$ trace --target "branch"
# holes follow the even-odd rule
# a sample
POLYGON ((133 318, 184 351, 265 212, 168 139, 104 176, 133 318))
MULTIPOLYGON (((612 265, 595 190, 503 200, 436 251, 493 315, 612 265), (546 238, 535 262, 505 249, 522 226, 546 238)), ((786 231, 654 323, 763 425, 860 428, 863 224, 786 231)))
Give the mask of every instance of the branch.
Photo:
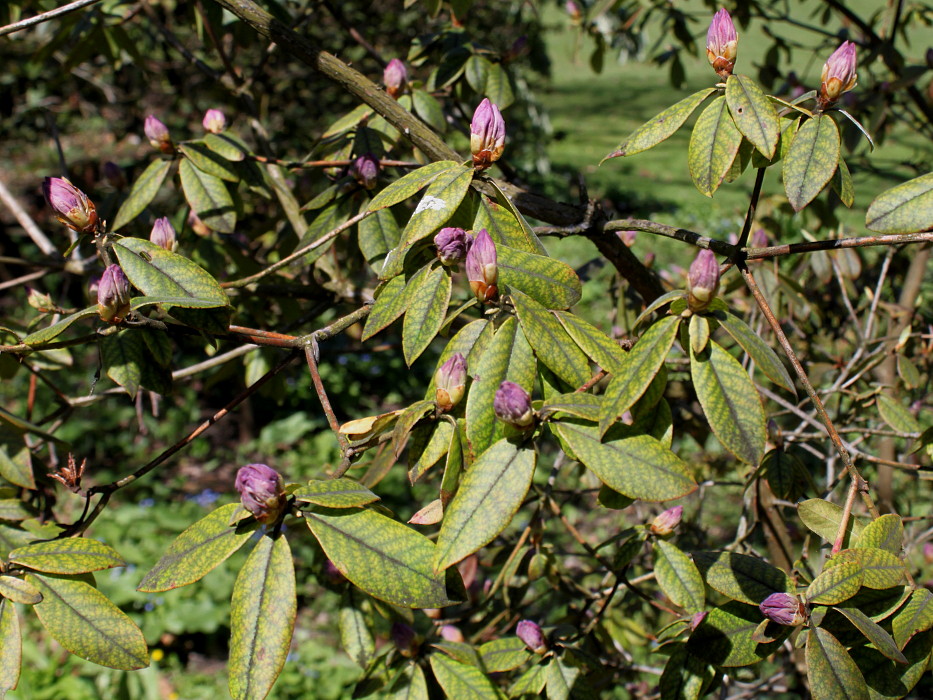
POLYGON ((63 6, 5 26, 0 28, 0 37, 44 22, 94 4, 101 0, 75 0, 75 1, 63 6))

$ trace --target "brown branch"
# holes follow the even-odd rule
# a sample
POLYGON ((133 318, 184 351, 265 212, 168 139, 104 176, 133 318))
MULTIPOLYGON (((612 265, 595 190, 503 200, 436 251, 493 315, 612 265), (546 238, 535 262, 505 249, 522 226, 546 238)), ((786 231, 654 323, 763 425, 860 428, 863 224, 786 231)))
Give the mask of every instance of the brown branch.
POLYGON ((32 17, 15 22, 0 28, 0 36, 3 36, 48 21, 77 10, 95 4, 101 0, 77 0, 66 5, 32 17))

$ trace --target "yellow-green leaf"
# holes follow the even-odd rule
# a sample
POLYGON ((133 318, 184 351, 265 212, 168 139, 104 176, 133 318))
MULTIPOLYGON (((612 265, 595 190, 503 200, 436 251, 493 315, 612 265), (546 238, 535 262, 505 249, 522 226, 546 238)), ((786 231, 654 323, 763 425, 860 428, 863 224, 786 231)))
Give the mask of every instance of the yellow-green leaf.
POLYGON ((489 679, 478 667, 459 662, 443 654, 435 653, 429 656, 432 672, 448 698, 469 698, 473 700, 500 700, 501 695, 494 687, 489 679))
POLYGON ((779 118, 773 104, 754 80, 748 76, 733 74, 727 78, 725 95, 735 126, 755 147, 764 157, 771 159, 774 155, 780 135, 779 118))
POLYGON ((14 606, 10 600, 0 599, 0 697, 4 696, 6 692, 16 688, 20 676, 21 666, 21 636, 18 618, 14 606))
POLYGON ((834 605, 849 599, 857 593, 862 584, 863 577, 861 567, 855 562, 844 562, 826 569, 814 579, 807 589, 806 597, 808 602, 812 604, 834 605))
POLYGON ((885 550, 895 555, 900 555, 903 549, 904 527, 900 516, 893 514, 885 514, 869 523, 864 529, 853 546, 857 548, 876 548, 885 550))
POLYGON ((517 290, 512 293, 512 297, 518 317, 525 335, 538 359, 558 376, 574 388, 581 386, 591 377, 588 359, 550 311, 530 297, 517 290))
POLYGON ((837 168, 830 183, 832 188, 837 194, 840 200, 846 207, 851 208, 854 202, 855 193, 853 181, 850 172, 844 159, 840 157, 837 168))
POLYGON ((522 640, 514 636, 507 636, 487 642, 481 645, 478 650, 485 669, 490 673, 500 673, 514 670, 533 657, 522 640))
POLYGON ((912 692, 920 679, 928 670, 933 643, 933 632, 925 632, 910 641, 904 649, 905 665, 883 657, 880 652, 868 646, 855 647, 849 650, 850 655, 862 673, 867 683, 872 700, 899 700, 905 697, 918 697, 912 692))
POLYGON ((721 325, 743 349, 755 363, 756 367, 762 371, 771 381, 796 395, 796 391, 792 380, 784 365, 773 350, 741 319, 727 310, 717 310, 713 315, 721 325))
POLYGON ((704 109, 697 121, 692 132, 688 149, 688 165, 693 182, 702 194, 711 197, 726 176, 737 154, 742 141, 742 135, 735 125, 729 111, 725 96, 719 96, 704 109))
POLYGON ((31 346, 41 345, 51 341, 65 331, 75 322, 82 319, 97 316, 98 312, 96 305, 71 314, 48 327, 43 328, 28 335, 23 340, 24 343, 31 346))
POLYGON ((380 500, 377 495, 361 484, 349 478, 344 477, 335 479, 318 479, 310 480, 307 485, 300 487, 292 494, 297 501, 335 508, 359 507, 380 500))
POLYGON ((199 170, 188 159, 180 161, 179 172, 182 186, 186 199, 199 218, 211 229, 220 233, 233 233, 236 226, 236 210, 232 199, 224 181, 214 175, 199 170))
POLYGON ((877 407, 882 418, 890 427, 899 432, 916 433, 921 431, 921 427, 914 415, 900 402, 884 393, 877 396, 877 407))
POLYGON ((200 171, 230 182, 238 182, 240 178, 236 169, 231 165, 230 161, 216 153, 202 141, 189 141, 178 144, 179 151, 200 171))
POLYGON ((153 297, 189 298, 211 302, 218 307, 228 306, 229 302, 227 296, 215 278, 198 265, 185 257, 166 250, 146 240, 135 238, 123 238, 114 243, 113 248, 124 272, 132 284, 146 295, 153 297))
POLYGON ((435 337, 445 318, 451 293, 451 276, 446 268, 439 266, 422 275, 419 285, 410 291, 406 288, 405 301, 407 309, 403 323, 402 347, 406 362, 410 367, 435 337))
POLYGON ((412 171, 392 183, 382 190, 372 199, 367 207, 367 211, 374 211, 395 205, 416 194, 422 189, 426 187, 440 175, 457 167, 459 164, 453 161, 437 161, 412 171))
POLYGON ((890 634, 860 610, 854 607, 836 606, 836 610, 850 621, 866 638, 875 648, 888 658, 900 664, 907 664, 908 660, 898 648, 890 634))
POLYGON ((398 245, 400 234, 400 229, 392 212, 386 209, 380 209, 374 214, 360 221, 358 225, 358 236, 360 249, 364 257, 377 274, 381 272, 384 259, 390 250, 398 245))
POLYGON ((33 605, 42 601, 42 595, 34 586, 28 583, 23 579, 12 576, 4 575, 0 575, 0 596, 8 599, 14 602, 27 605, 33 605))
POLYGON ((830 116, 823 114, 808 120, 799 128, 784 158, 783 177, 786 196, 795 211, 800 211, 815 198, 831 179, 837 167, 840 155, 840 137, 838 127, 830 116))
POLYGON ((859 548, 845 549, 834 555, 829 564, 834 568, 838 565, 850 563, 856 563, 860 568, 862 575, 862 585, 868 588, 879 590, 895 587, 906 578, 907 571, 904 563, 898 556, 887 550, 869 547, 870 548, 859 548))
POLYGON ((694 553, 693 559, 709 586, 720 593, 734 600, 757 606, 767 597, 776 592, 794 594, 794 587, 792 581, 783 571, 757 557, 731 552, 702 551, 694 553))
POLYGON ((342 599, 338 615, 338 624, 342 645, 347 654, 361 667, 365 669, 373 657, 375 650, 375 643, 366 618, 357 601, 362 596, 352 588, 348 588, 342 599))
POLYGON ((375 301, 363 330, 362 340, 366 340, 390 325, 405 312, 409 296, 406 291, 410 292, 409 284, 413 290, 420 282, 420 280, 430 267, 426 266, 418 270, 408 281, 403 275, 396 276, 387 282, 381 283, 375 294, 375 301))
MULTIPOLYGON (((834 542, 841 522, 843 511, 842 507, 821 499, 813 498, 798 504, 798 514, 802 522, 812 531, 828 542, 834 542)), ((848 547, 850 542, 855 542, 863 531, 864 526, 855 517, 850 517, 847 521, 843 545, 848 547)))
POLYGON ((150 163, 133 185, 129 195, 118 211, 109 229, 113 232, 117 231, 131 221, 144 210, 157 194, 165 178, 172 166, 173 161, 160 159, 150 163))
POLYGON ((673 603, 692 613, 702 612, 705 604, 705 590, 703 581, 695 564, 686 554, 672 543, 659 539, 654 542, 655 555, 654 571, 661 589, 673 603))
POLYGON ((807 631, 806 654, 806 661, 811 694, 814 700, 869 700, 870 696, 864 679, 858 667, 849 655, 845 647, 827 630, 817 627, 807 631))
POLYGON ((409 462, 411 466, 408 474, 410 482, 414 484, 418 480, 447 453, 451 446, 451 442, 454 437, 455 428, 452 423, 446 420, 441 420, 435 423, 431 436, 419 454, 413 454, 414 449, 409 450, 409 462))
POLYGON ((32 543, 11 552, 9 556, 10 561, 37 571, 59 574, 78 574, 127 565, 125 561, 114 549, 96 540, 85 538, 64 538, 50 541, 32 543))
POLYGON ((601 368, 612 374, 620 371, 626 356, 617 341, 613 340, 602 331, 573 313, 565 311, 554 311, 555 315, 576 344, 601 368))
POLYGON ((563 262, 543 255, 539 255, 506 246, 501 244, 497 249, 499 277, 499 282, 524 293, 549 309, 566 309, 578 302, 582 292, 581 282, 572 268, 563 262))
POLYGON ((933 594, 925 588, 918 588, 912 592, 909 602, 899 611, 892 621, 892 627, 895 641, 898 647, 903 650, 912 637, 933 627, 933 594))
POLYGON ((923 231, 933 228, 933 171, 901 184, 882 193, 872 202, 866 215, 866 227, 873 231, 888 234, 899 234, 923 231))

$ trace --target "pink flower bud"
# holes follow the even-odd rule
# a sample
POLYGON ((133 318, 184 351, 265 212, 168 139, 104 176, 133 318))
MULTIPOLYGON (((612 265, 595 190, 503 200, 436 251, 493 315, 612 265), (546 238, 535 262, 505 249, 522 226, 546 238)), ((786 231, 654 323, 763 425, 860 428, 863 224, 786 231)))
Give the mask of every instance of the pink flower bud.
POLYGON ((410 658, 416 655, 419 646, 417 636, 413 628, 405 623, 394 622, 391 627, 390 634, 393 641, 401 655, 407 658, 410 658))
POLYGON ((403 62, 397 58, 393 58, 387 65, 384 70, 383 79, 387 92, 391 97, 396 98, 404 91, 407 84, 408 78, 407 68, 403 62))
POLYGON ((277 519, 285 505, 286 500, 281 476, 273 469, 263 464, 248 464, 238 470, 235 482, 235 488, 240 493, 242 506, 261 522, 271 522, 277 519))
POLYGON ((109 323, 120 323, 130 311, 130 299, 131 285, 119 265, 113 264, 106 268, 99 282, 97 291, 98 299, 98 312, 101 319, 109 323))
POLYGON ((464 643, 465 639, 461 630, 457 627, 453 625, 443 625, 439 631, 442 638, 447 642, 460 643, 464 643))
POLYGON ((434 239, 438 257, 444 265, 449 266, 457 264, 463 261, 473 244, 473 237, 461 228, 447 227, 441 229, 434 239))
POLYGON ((856 87, 857 77, 856 71, 857 63, 856 48, 855 44, 849 41, 844 41, 836 50, 825 63, 822 70, 819 103, 824 107, 833 103, 844 93, 856 87))
POLYGON ((759 605, 759 609, 766 618, 778 624, 787 626, 802 624, 805 612, 799 600, 795 597, 785 593, 777 592, 765 598, 759 605))
POLYGON ((471 124, 471 149, 475 169, 484 170, 500 158, 504 148, 505 138, 505 123, 497 106, 485 98, 476 109, 471 124))
POLYGON ((495 299, 498 295, 497 283, 498 279, 497 254, 494 242, 486 229, 481 229, 475 238, 466 256, 466 274, 472 290, 480 301, 485 302, 495 299))
POLYGON ((155 244, 171 252, 175 250, 177 244, 176 241, 177 238, 176 231, 167 217, 161 217, 155 221, 150 234, 150 242, 155 244))
POLYGON ((516 627, 516 634, 525 644, 530 650, 537 654, 544 654, 548 649, 547 640, 540 626, 531 620, 521 620, 516 627))
POLYGON ((144 125, 144 132, 153 147, 158 149, 164 153, 174 153, 174 146, 168 130, 165 124, 153 115, 147 115, 144 125))
POLYGON ((677 506, 666 510, 653 519, 649 529, 655 535, 663 537, 672 534, 681 521, 683 512, 683 506, 677 506))
POLYGON ((707 55, 710 63, 721 79, 725 80, 732 73, 737 53, 737 46, 738 36, 730 15, 726 9, 721 8, 714 16, 707 33, 707 55))
POLYGON ((50 207, 55 211, 56 217, 61 223, 76 231, 83 233, 92 233, 97 231, 98 217, 94 203, 80 190, 65 178, 45 177, 43 184, 43 192, 50 207))
POLYGON ((695 630, 703 621, 708 615, 708 611, 701 611, 694 614, 691 619, 690 626, 691 631, 695 630))
POLYGON ((522 387, 513 382, 503 380, 494 397, 493 407, 496 417, 507 424, 519 429, 525 429, 533 425, 535 418, 531 403, 531 397, 522 387))
POLYGON ((368 153, 357 158, 352 164, 350 168, 350 174, 358 183, 369 191, 375 187, 380 170, 380 162, 372 153, 368 153))
POLYGON ((436 392, 436 400, 438 407, 441 411, 448 411, 458 404, 464 395, 467 375, 467 362, 461 353, 455 353, 438 369, 435 376, 436 392))
POLYGON ((218 109, 209 109, 205 114, 202 121, 202 124, 205 130, 211 133, 217 134, 223 132, 226 127, 226 118, 223 112, 218 109))
POLYGON ((580 21, 582 14, 580 8, 574 0, 566 0, 564 8, 568 15, 575 21, 580 21))
POLYGON ((709 248, 700 251, 690 267, 687 275, 688 305, 691 311, 697 312, 706 309, 717 294, 719 286, 719 267, 714 253, 709 248))

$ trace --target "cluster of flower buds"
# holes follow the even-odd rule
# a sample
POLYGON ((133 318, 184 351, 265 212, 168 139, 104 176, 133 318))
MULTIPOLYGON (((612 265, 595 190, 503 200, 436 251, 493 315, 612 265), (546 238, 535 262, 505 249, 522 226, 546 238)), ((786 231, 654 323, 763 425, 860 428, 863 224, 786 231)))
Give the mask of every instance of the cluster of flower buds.
POLYGON ((498 107, 485 98, 476 109, 473 116, 470 129, 470 144, 474 167, 478 171, 484 170, 500 158, 504 149, 505 137, 505 123, 498 107))
POLYGON ((170 154, 174 152, 175 147, 168 130, 165 124, 153 115, 149 115, 145 120, 144 127, 144 132, 151 145, 164 153, 170 154))
POLYGON ((440 411, 445 412, 450 410, 460 402, 465 392, 467 373, 467 362, 461 353, 454 353, 437 371, 435 377, 435 392, 436 402, 440 411))
POLYGON ((691 311, 698 312, 706 309, 716 296, 719 288, 719 266, 714 253, 709 248, 700 251, 690 267, 687 276, 688 306, 691 311))
POLYGON ((681 522, 683 513, 683 506, 677 506, 666 510, 654 518, 649 527, 650 532, 655 535, 661 537, 666 537, 673 533, 676 528, 681 522))
POLYGON ((398 58, 392 58, 384 69, 383 80, 387 92, 392 98, 397 99, 404 91, 407 85, 408 79, 407 69, 404 63, 398 58))
POLYGON ((80 233, 96 233, 98 226, 98 217, 94 203, 84 193, 65 178, 45 177, 43 184, 43 193, 50 207, 55 211, 57 219, 63 224, 80 233))
POLYGON ((235 482, 235 487, 241 497, 241 502, 244 508, 248 511, 261 523, 274 522, 280 515, 285 505, 286 500, 282 478, 275 470, 264 464, 248 464, 238 470, 235 482))
POLYGON ((820 91, 818 99, 819 107, 824 108, 830 106, 841 96, 856 86, 857 78, 856 68, 857 64, 856 47, 853 42, 845 41, 836 50, 825 63, 822 70, 820 91))
POLYGON ((802 603, 797 597, 781 592, 776 592, 766 597, 759 605, 759 609, 766 618, 778 624, 786 626, 796 626, 804 623, 806 616, 806 611, 802 603))
POLYGON ((202 122, 204 129, 210 133, 218 134, 222 132, 226 129, 226 117, 222 111, 217 109, 208 109, 204 116, 202 122))
POLYGON ((733 71, 737 53, 738 36, 730 14, 726 9, 721 8, 714 16, 707 33, 707 56, 711 65, 722 80, 726 80, 733 71))
POLYGON ((536 418, 532 407, 530 394, 519 385, 510 381, 503 381, 495 394, 493 404, 494 412, 497 418, 507 424, 520 430, 525 430, 533 426, 536 418))
POLYGON ((496 246, 487 230, 482 228, 475 238, 466 255, 465 269, 468 280, 472 291, 480 301, 487 302, 496 299, 498 295, 498 271, 496 246))
POLYGON ((547 640, 540 626, 536 623, 530 620, 520 620, 516 627, 516 636, 533 652, 540 655, 546 653, 548 649, 548 645, 547 640))
POLYGON ((177 247, 177 236, 176 231, 167 217, 161 217, 155 221, 150 234, 150 242, 151 242, 170 252, 174 252, 177 247))
POLYGON ((130 310, 130 301, 131 285, 121 268, 116 263, 107 267, 100 279, 97 290, 98 305, 98 312, 101 319, 109 323, 119 323, 126 317, 130 310))
POLYGON ((378 158, 372 153, 367 153, 354 160, 350 167, 350 175, 363 187, 368 190, 373 189, 376 185, 380 169, 380 163, 378 158))
POLYGON ((434 243, 437 249, 437 255, 443 265, 450 266, 458 264, 464 261, 473 244, 473 237, 462 228, 446 227, 441 229, 434 238, 434 243))

